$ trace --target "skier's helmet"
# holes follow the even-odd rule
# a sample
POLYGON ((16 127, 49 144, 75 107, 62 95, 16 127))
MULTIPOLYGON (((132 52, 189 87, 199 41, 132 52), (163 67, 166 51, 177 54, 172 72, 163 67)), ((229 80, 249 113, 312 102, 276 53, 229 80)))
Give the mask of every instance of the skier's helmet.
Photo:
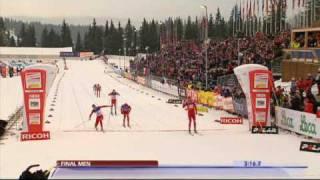
POLYGON ((94 104, 92 104, 92 108, 95 108, 97 106, 94 104))

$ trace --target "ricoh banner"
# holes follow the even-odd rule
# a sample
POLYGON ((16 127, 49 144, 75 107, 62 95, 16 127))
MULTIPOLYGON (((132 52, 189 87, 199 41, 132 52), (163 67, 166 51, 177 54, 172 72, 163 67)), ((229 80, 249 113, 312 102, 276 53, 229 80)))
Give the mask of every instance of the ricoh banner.
POLYGON ((250 129, 254 126, 263 127, 270 125, 270 95, 271 89, 273 85, 272 73, 268 69, 267 67, 261 65, 253 64, 247 64, 239 66, 234 69, 235 74, 245 94, 246 98, 248 114, 249 123, 250 129))
POLYGON ((21 141, 36 140, 43 140, 50 139, 50 132, 43 129, 44 124, 45 110, 46 97, 49 91, 57 72, 55 66, 51 65, 32 65, 21 72, 21 77, 23 89, 24 97, 24 120, 23 122, 24 128, 20 138, 21 141))
POLYGON ((279 107, 276 107, 275 111, 276 115, 276 118, 277 126, 287 130, 308 136, 318 139, 320 139, 320 122, 317 118, 315 114, 307 113, 293 110, 279 107))

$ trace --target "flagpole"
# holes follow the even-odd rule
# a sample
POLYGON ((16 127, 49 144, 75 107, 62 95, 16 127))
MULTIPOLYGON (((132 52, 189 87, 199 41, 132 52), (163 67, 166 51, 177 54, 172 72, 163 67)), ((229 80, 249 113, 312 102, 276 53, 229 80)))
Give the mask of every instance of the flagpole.
POLYGON ((282 26, 282 14, 283 6, 281 5, 283 5, 282 1, 278 2, 281 3, 280 6, 280 23, 279 27, 280 31, 279 31, 281 34, 282 26))

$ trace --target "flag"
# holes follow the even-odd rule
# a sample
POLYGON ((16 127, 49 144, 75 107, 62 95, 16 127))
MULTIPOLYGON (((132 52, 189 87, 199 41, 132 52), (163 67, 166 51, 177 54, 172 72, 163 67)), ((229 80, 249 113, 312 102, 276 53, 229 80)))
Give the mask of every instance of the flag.
POLYGON ((260 3, 260 0, 258 0, 257 3, 257 12, 258 16, 260 13, 259 9, 260 11, 260 5, 259 7, 260 3))
POLYGON ((239 14, 240 20, 242 17, 242 13, 241 4, 241 0, 240 1, 240 10, 239 14))
POLYGON ((242 19, 245 19, 245 5, 243 5, 242 10, 242 19))
POLYGON ((292 9, 295 9, 295 0, 292 0, 292 9))
POLYGON ((249 15, 248 10, 249 9, 248 6, 248 0, 247 1, 246 13, 247 19, 249 15))
POLYGON ((249 14, 250 18, 252 15, 251 2, 251 0, 250 1, 249 14))
POLYGON ((255 10, 256 10, 255 7, 255 0, 254 0, 253 11, 253 16, 255 16, 256 15, 255 10))

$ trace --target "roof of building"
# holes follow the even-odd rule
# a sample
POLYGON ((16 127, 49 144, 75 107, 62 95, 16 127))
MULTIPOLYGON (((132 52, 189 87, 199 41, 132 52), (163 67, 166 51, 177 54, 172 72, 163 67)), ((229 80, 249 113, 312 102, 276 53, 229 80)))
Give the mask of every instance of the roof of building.
POLYGON ((19 55, 28 56, 28 55, 32 56, 36 55, 41 56, 41 55, 48 56, 48 55, 53 56, 59 56, 60 54, 60 52, 72 52, 72 47, 53 48, 49 48, 31 47, 0 47, 0 55, 19 55))

